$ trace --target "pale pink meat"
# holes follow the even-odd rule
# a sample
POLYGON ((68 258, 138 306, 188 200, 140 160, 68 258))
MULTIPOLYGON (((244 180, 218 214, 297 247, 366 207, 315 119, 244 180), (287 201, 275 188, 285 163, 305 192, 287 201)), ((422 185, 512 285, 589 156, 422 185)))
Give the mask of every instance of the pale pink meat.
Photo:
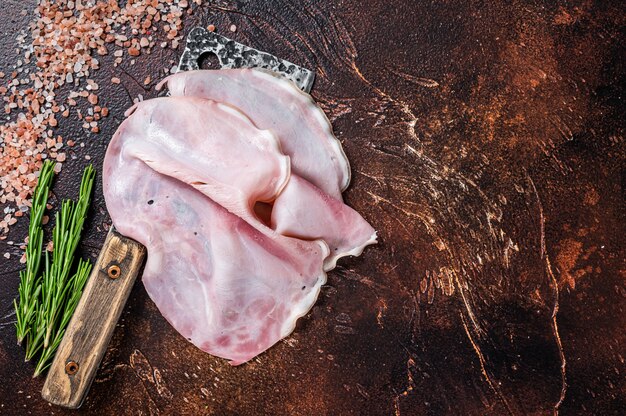
POLYGON ((324 263, 325 270, 330 270, 334 268, 339 258, 350 255, 356 256, 360 255, 365 247, 376 242, 376 232, 370 224, 357 212, 344 203, 333 198, 305 180, 293 174, 286 186, 274 202, 271 214, 271 227, 281 234, 309 240, 314 239, 322 239, 329 245, 330 253, 324 263))
MULTIPOLYGON (((204 351, 239 364, 249 360, 292 332, 296 321, 311 308, 326 277, 321 263, 328 254, 327 245, 320 241, 308 242, 282 236, 268 229, 264 234, 184 182, 159 173, 150 168, 137 150, 137 142, 148 140, 137 133, 138 122, 150 122, 137 111, 121 125, 109 145, 104 163, 103 186, 107 207, 116 228, 123 234, 145 244, 149 253, 142 281, 148 293, 164 316, 178 332, 204 351)), ((174 170, 178 169, 181 160, 173 156, 167 165, 174 170)), ((199 128, 219 120, 207 119, 199 128)), ((240 129, 247 127, 238 121, 240 129)), ((146 124, 144 132, 150 131, 146 124)))
POLYGON ((307 180, 336 199, 341 200, 341 192, 346 189, 350 181, 350 166, 341 145, 332 132, 332 127, 323 112, 312 99, 310 95, 299 90, 293 83, 270 72, 256 69, 226 69, 180 72, 167 78, 162 83, 166 82, 171 96, 196 96, 230 104, 238 108, 250 118, 258 128, 271 130, 280 138, 283 152, 291 158, 292 172, 307 180))
POLYGON ((121 233, 147 246, 148 256, 143 278, 146 290, 164 316, 176 330, 201 349, 236 364, 250 360, 292 332, 296 321, 312 307, 326 278, 325 272, 335 267, 337 259, 346 255, 359 255, 365 246, 376 242, 376 232, 358 213, 342 202, 341 193, 348 185, 350 178, 348 162, 323 113, 307 94, 300 92, 289 82, 262 71, 250 70, 219 70, 178 74, 168 78, 170 92, 175 96, 144 101, 133 106, 111 141, 105 158, 103 180, 105 200, 114 225, 121 233))
POLYGON ((244 114, 229 105, 194 97, 163 97, 140 102, 131 109, 132 116, 125 121, 123 129, 125 148, 128 155, 142 160, 155 170, 178 179, 199 189, 216 202, 237 215, 246 216, 256 201, 272 201, 284 187, 290 176, 290 160, 281 151, 279 141, 271 131, 257 129, 244 114))
MULTIPOLYGON (((342 202, 341 191, 348 184, 341 182, 349 178, 349 166, 339 143, 333 134, 330 126, 322 111, 307 94, 302 93, 291 82, 264 71, 249 69, 228 69, 181 72, 165 79, 172 96, 198 97, 225 102, 243 110, 257 127, 270 130, 276 134, 283 150, 291 157, 292 175, 287 187, 274 203, 274 210, 271 216, 271 226, 280 233, 304 239, 324 239, 330 247, 331 253, 325 263, 326 271, 334 268, 338 258, 349 255, 359 255, 367 245, 376 243, 376 232, 358 213, 342 202), (275 102, 280 102, 282 111, 276 111, 275 102)), ((181 135, 180 140, 187 140, 181 135)))

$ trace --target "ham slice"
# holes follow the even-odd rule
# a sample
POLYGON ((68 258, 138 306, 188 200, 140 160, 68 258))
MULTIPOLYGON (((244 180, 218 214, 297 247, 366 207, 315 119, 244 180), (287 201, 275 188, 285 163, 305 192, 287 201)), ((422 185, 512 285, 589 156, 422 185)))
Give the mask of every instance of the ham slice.
POLYGON ((231 106, 195 97, 184 98, 164 97, 140 102, 127 111, 128 118, 121 129, 127 154, 140 159, 159 172, 172 176, 199 189, 214 201, 236 214, 250 220, 252 207, 256 201, 273 201, 289 179, 290 169, 289 158, 282 153, 277 138, 270 132, 257 129, 246 116, 231 106))
POLYGON ((333 198, 307 181, 293 174, 288 183, 274 202, 271 214, 271 227, 281 234, 308 240, 317 239, 322 239, 329 245, 330 253, 323 263, 326 271, 333 269, 338 259, 349 255, 356 256, 360 255, 366 246, 376 243, 376 232, 370 224, 357 212, 342 202, 333 198))
POLYGON ((312 307, 326 278, 325 271, 332 269, 340 256, 360 254, 365 246, 376 241, 376 232, 358 213, 342 202, 341 192, 349 183, 349 166, 339 143, 333 135, 327 119, 311 99, 288 82, 262 71, 250 70, 224 70, 186 73, 169 77, 168 82, 174 96, 143 101, 132 107, 110 143, 104 162, 103 188, 108 210, 117 230, 147 246, 148 256, 143 281, 148 293, 166 319, 184 336, 202 350, 240 364, 259 354, 293 331, 296 321, 312 307), (207 75, 213 85, 206 87, 207 75))
POLYGON ((290 82, 265 71, 250 69, 184 71, 165 79, 171 96, 199 97, 226 102, 244 111, 258 128, 272 130, 279 139, 281 148, 290 156, 292 164, 292 177, 284 192, 275 200, 271 223, 272 227, 280 233, 304 239, 324 239, 331 248, 331 253, 325 263, 326 271, 334 268, 338 258, 349 255, 359 255, 366 245, 376 243, 376 234, 373 228, 355 211, 342 202, 341 192, 349 182, 349 166, 341 147, 321 109, 313 102, 309 95, 300 91, 290 82), (278 112, 271 103, 277 100, 286 105, 278 112))
MULTIPOLYGON (((146 162, 155 163, 136 150, 139 142, 148 140, 151 131, 150 122, 157 122, 141 109, 151 104, 141 105, 119 128, 108 147, 103 170, 103 188, 108 210, 115 226, 121 233, 147 246, 148 258, 143 276, 144 287, 163 315, 175 329, 203 351, 231 360, 234 365, 248 361, 293 331, 296 320, 310 309, 326 279, 321 263, 328 254, 327 245, 320 241, 304 241, 282 236, 266 228, 264 233, 219 205, 185 182, 156 172, 146 162), (139 137, 138 130, 143 124, 145 134, 139 137)), ((169 161, 160 161, 176 171, 184 161, 175 152, 169 161)), ((205 129, 220 119, 199 119, 198 129, 205 129)), ((236 125, 243 131, 247 126, 240 119, 236 125)))
POLYGON ((339 141, 333 135, 330 123, 322 111, 309 95, 299 90, 293 83, 270 72, 256 69, 226 69, 222 70, 202 70, 177 73, 165 79, 157 88, 166 83, 171 96, 201 97, 230 104, 249 116, 258 128, 271 130, 280 138, 283 152, 291 158, 292 172, 307 180, 336 199, 341 200, 341 192, 346 189, 350 181, 350 170, 348 161, 339 141))

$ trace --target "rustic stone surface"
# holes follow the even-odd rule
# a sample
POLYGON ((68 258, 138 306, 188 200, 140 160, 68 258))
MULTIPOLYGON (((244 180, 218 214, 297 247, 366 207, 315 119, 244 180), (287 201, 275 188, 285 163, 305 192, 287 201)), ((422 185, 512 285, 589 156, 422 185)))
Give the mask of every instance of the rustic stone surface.
MULTIPOLYGON (((233 367, 192 347, 168 325, 137 282, 89 396, 79 413, 49 407, 39 396, 43 380, 32 380, 33 365, 23 362, 23 350, 14 343, 12 304, 17 288, 20 251, 0 240, 0 251, 16 253, 0 265, 0 414, 197 414, 230 415, 546 414, 558 409, 564 414, 622 414, 626 403, 625 360, 624 211, 624 12, 619 1, 526 2, 466 2, 351 1, 303 2, 268 0, 251 2, 219 1, 185 18, 186 26, 214 24, 219 32, 317 71, 313 94, 326 111, 352 163, 353 181, 345 199, 379 229, 381 242, 359 258, 341 261, 311 313, 300 321, 293 335, 246 366, 233 367)), ((55 198, 71 197, 76 193, 86 154, 100 167, 107 143, 134 96, 156 94, 141 82, 149 75, 156 81, 182 51, 158 48, 114 69, 111 55, 101 57, 101 68, 93 77, 101 86, 100 103, 111 108, 111 115, 100 123, 101 133, 86 137, 74 115, 58 124, 64 138, 84 138, 85 148, 74 147, 54 187, 55 198), (122 79, 119 85, 109 84, 113 75, 122 79)), ((0 70, 7 72, 15 60, 13 34, 30 18, 20 16, 21 4, 10 0, 0 10, 0 70)), ((94 259, 109 222, 99 184, 82 250, 94 259)), ((20 219, 7 240, 21 241, 26 233, 27 222, 20 219)))

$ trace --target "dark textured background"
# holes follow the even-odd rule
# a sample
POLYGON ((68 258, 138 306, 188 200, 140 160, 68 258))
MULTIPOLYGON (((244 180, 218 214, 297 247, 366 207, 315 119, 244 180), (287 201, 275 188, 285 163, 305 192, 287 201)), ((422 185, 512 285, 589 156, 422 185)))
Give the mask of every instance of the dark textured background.
MULTIPOLYGON (((0 414, 146 414, 281 415, 548 414, 559 408, 562 414, 624 414, 626 403, 626 299, 624 253, 625 215, 624 78, 625 12, 622 1, 519 2, 455 1, 288 1, 216 1, 186 18, 185 32, 195 24, 215 24, 220 33, 318 71, 313 95, 326 111, 352 163, 353 181, 345 199, 379 230, 380 242, 356 259, 343 260, 331 274, 315 307, 290 337, 247 365, 235 368, 194 348, 168 325, 137 282, 89 396, 80 412, 65 412, 49 406, 39 396, 43 380, 30 378, 34 366, 23 362, 23 350, 15 344, 11 301, 17 292, 20 251, 0 242, 0 252, 14 250, 15 255, 0 265, 0 414), (231 23, 237 24, 237 33, 227 32, 231 23)), ((94 77, 101 84, 100 99, 112 109, 112 115, 102 123, 102 134, 87 136, 73 117, 58 128, 65 138, 82 138, 87 146, 73 150, 78 159, 67 162, 54 186, 55 198, 75 196, 86 154, 99 168, 108 141, 133 97, 155 95, 143 87, 142 79, 172 65, 182 50, 159 50, 113 69, 110 54, 94 77), (122 85, 109 84, 112 74, 122 79, 122 85)), ((14 46, 15 31, 31 19, 18 13, 32 2, 4 1, 0 12, 1 71, 16 61, 14 46)), ((105 238, 107 216, 99 184, 83 248, 92 258, 105 238)), ((13 227, 8 240, 22 240, 26 233, 26 220, 13 227)))

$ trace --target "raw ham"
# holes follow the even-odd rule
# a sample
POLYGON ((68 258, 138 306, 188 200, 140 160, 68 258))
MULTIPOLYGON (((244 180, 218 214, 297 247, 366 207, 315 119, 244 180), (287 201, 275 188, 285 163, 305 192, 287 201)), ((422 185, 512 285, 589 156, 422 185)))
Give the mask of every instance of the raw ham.
POLYGON ((145 161, 151 168, 190 184, 199 189, 213 200, 238 215, 248 218, 255 201, 273 201, 288 180, 290 172, 289 158, 282 153, 277 138, 270 132, 257 129, 246 116, 231 106, 204 99, 192 97, 186 98, 164 97, 139 102, 126 113, 131 115, 120 128, 128 155, 145 161))
POLYGON ((324 263, 325 271, 334 268, 338 259, 348 255, 359 255, 365 246, 376 242, 376 232, 356 211, 293 173, 289 179, 289 159, 280 152, 281 144, 290 138, 281 139, 280 145, 274 136, 267 131, 258 131, 247 117, 232 108, 216 102, 195 97, 159 98, 141 102, 131 109, 133 114, 124 127, 124 135, 128 136, 126 148, 129 155, 140 158, 157 171, 190 184, 209 197, 257 228, 264 228, 262 221, 254 214, 253 207, 256 202, 274 201, 271 222, 272 228, 281 234, 309 240, 322 239, 330 246, 330 254, 324 263), (235 155, 232 161, 220 155, 235 155), (219 124, 206 123, 211 120, 220 120, 219 124), (276 197, 286 183, 286 188, 276 197))
POLYGON ((333 135, 330 123, 322 111, 308 94, 303 93, 293 83, 270 72, 256 69, 227 69, 223 70, 202 70, 176 73, 162 81, 161 85, 166 82, 171 96, 194 96, 231 104, 250 117, 258 128, 272 130, 281 140, 282 149, 286 155, 290 156, 292 172, 307 180, 336 199, 341 200, 341 192, 346 189, 350 181, 350 170, 348 161, 339 141, 333 135))
POLYGON ((296 175, 292 175, 287 185, 274 202, 271 214, 271 227, 281 234, 308 240, 317 239, 322 239, 329 245, 330 253, 323 264, 326 271, 334 268, 338 259, 349 255, 356 256, 360 255, 366 246, 376 242, 376 232, 370 224, 366 221, 354 210, 342 202, 331 197, 318 188, 296 175))
POLYGON ((256 356, 293 331, 296 320, 310 309, 326 279, 321 265, 329 250, 323 242, 302 241, 275 234, 264 234, 239 217, 229 212, 187 184, 156 172, 129 150, 136 137, 130 134, 136 121, 133 114, 120 127, 108 147, 104 165, 103 186, 108 210, 115 226, 121 233, 144 244, 149 252, 142 283, 163 315, 175 329, 199 348, 211 354, 231 360, 231 364, 240 364, 256 356))
POLYGON ((111 141, 105 158, 103 180, 105 200, 114 225, 122 233, 146 245, 148 254, 143 280, 146 290, 164 316, 176 330, 204 351, 228 359, 234 365, 250 360, 292 332, 296 321, 312 307, 326 278, 325 271, 332 269, 340 256, 360 254, 365 246, 376 242, 376 232, 357 212, 343 203, 340 195, 350 181, 348 161, 325 116, 308 95, 299 91, 289 82, 262 71, 252 70, 218 70, 177 74, 167 79, 172 96, 140 102, 132 107, 111 141))
POLYGON ((338 259, 348 255, 359 255, 366 245, 376 243, 376 234, 373 228, 356 212, 342 202, 341 192, 348 183, 342 184, 349 177, 349 165, 341 148, 320 108, 305 94, 288 81, 268 72, 251 69, 231 69, 227 70, 203 70, 178 73, 164 79, 172 96, 198 97, 225 102, 243 110, 257 127, 273 131, 279 139, 281 147, 291 158, 292 168, 292 177, 286 189, 275 202, 271 222, 272 227, 280 233, 304 239, 323 239, 330 245, 331 253, 325 263, 326 271, 334 268, 338 259), (286 106, 278 112, 270 103, 278 99, 286 106), (336 177, 328 178, 333 171, 336 177))

